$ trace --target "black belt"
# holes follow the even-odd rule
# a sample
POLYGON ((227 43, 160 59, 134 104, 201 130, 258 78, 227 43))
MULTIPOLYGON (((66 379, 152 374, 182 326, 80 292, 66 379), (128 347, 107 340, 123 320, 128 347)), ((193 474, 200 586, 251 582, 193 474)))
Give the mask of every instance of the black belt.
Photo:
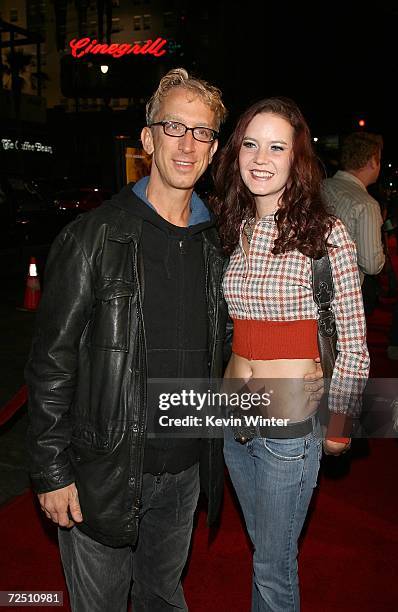
POLYGON ((290 423, 285 426, 271 426, 245 427, 233 428, 234 434, 234 439, 242 444, 244 444, 255 437, 284 439, 299 438, 311 433, 314 429, 314 420, 312 416, 304 421, 290 423))

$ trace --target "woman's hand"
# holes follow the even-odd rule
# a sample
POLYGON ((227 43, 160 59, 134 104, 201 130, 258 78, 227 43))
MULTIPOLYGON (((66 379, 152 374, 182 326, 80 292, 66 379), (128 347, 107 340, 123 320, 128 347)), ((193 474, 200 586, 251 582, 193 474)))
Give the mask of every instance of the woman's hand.
POLYGON ((348 451, 351 445, 351 438, 348 443, 340 442, 333 441, 326 438, 323 443, 323 448, 325 455, 329 455, 338 456, 348 451))

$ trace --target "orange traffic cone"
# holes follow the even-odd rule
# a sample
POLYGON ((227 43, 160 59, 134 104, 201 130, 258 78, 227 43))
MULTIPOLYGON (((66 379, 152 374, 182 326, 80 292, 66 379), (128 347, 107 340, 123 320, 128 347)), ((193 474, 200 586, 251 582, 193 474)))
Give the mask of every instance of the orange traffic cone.
POLYGON ((24 299, 23 310, 34 311, 37 309, 40 300, 41 294, 40 284, 37 271, 36 260, 35 256, 30 258, 29 269, 26 284, 24 299))

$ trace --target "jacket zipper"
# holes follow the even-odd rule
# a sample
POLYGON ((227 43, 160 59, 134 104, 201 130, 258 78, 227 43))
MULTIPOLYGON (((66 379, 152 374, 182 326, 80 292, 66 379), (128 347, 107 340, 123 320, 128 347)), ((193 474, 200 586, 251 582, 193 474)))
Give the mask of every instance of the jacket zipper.
POLYGON ((219 300, 219 293, 220 285, 219 287, 220 279, 220 272, 218 275, 216 287, 217 287, 217 291, 215 303, 215 312, 214 316, 215 326, 213 336, 212 352, 211 356, 210 371, 210 375, 213 370, 214 363, 215 357, 216 344, 218 328, 218 322, 219 300))
MULTIPOLYGON (((217 276, 216 288, 215 311, 213 319, 215 323, 215 326, 213 331, 212 344, 211 354, 210 369, 209 373, 211 378, 214 367, 215 356, 218 327, 219 296, 219 292, 220 288, 219 284, 221 279, 219 278, 222 274, 222 267, 217 276)), ((213 455, 215 444, 215 440, 209 436, 209 472, 211 475, 213 468, 213 455)), ((206 266, 206 290, 208 296, 209 294, 208 289, 208 285, 210 254, 209 254, 207 259, 206 266)))
MULTIPOLYGON (((132 458, 132 466, 136 466, 132 470, 136 477, 135 479, 134 498, 133 503, 134 517, 138 523, 139 516, 141 496, 143 473, 144 444, 142 441, 144 437, 147 425, 147 411, 146 406, 147 400, 146 383, 143 383, 143 377, 141 372, 140 381, 143 401, 139 403, 137 421, 142 424, 137 433, 133 430, 136 437, 135 451, 132 458)), ((138 246, 135 242, 134 250, 133 272, 137 281, 137 319, 139 324, 137 329, 138 339, 138 351, 140 351, 140 342, 142 342, 143 365, 146 367, 146 344, 143 315, 142 310, 142 300, 140 282, 138 271, 138 246)))
POLYGON ((179 250, 180 254, 179 263, 180 268, 179 273, 178 301, 178 346, 179 350, 178 371, 178 377, 180 377, 182 373, 184 356, 182 351, 183 345, 183 337, 182 333, 184 329, 184 319, 185 311, 184 307, 185 283, 185 278, 184 259, 182 256, 186 255, 184 240, 179 240, 179 250))

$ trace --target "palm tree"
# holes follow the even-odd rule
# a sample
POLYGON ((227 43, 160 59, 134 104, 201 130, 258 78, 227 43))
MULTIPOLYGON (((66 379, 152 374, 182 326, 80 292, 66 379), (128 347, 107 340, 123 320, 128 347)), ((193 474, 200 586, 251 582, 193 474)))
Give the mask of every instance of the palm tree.
POLYGON ((11 49, 6 56, 6 63, 3 69, 5 74, 9 76, 9 82, 13 97, 15 112, 17 116, 19 115, 22 91, 26 84, 26 80, 22 75, 25 73, 27 68, 32 65, 33 56, 31 54, 27 54, 22 50, 17 50, 11 49))

